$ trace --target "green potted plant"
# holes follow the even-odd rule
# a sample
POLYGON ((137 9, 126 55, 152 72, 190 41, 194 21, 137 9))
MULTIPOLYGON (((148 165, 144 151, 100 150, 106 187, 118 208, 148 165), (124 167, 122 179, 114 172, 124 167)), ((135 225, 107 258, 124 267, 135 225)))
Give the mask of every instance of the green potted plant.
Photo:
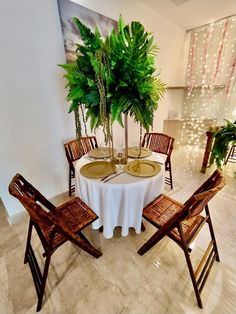
POLYGON ((126 114, 133 117, 134 121, 140 123, 141 127, 148 131, 152 125, 153 121, 154 113, 157 108, 159 99, 162 97, 165 91, 165 84, 160 80, 159 76, 156 72, 155 61, 155 56, 159 49, 153 42, 153 36, 146 32, 143 26, 140 22, 133 22, 129 25, 125 25, 121 16, 119 17, 118 30, 114 30, 103 40, 97 27, 93 32, 78 19, 74 16, 73 21, 78 28, 83 41, 83 45, 78 44, 76 53, 77 57, 73 64, 67 64, 59 65, 67 72, 64 76, 68 82, 66 86, 69 90, 67 99, 70 103, 70 107, 69 112, 75 112, 76 129, 77 136, 81 137, 81 124, 80 117, 82 113, 84 125, 89 119, 91 131, 95 129, 99 126, 103 127, 106 143, 111 139, 111 125, 114 121, 118 121, 123 127, 122 114, 126 114))
POLYGON ((232 144, 236 143, 236 120, 234 123, 227 120, 226 119, 227 124, 214 134, 214 141, 213 146, 211 152, 210 163, 208 164, 212 165, 215 161, 217 166, 217 167, 221 169, 228 152, 230 144, 232 144))

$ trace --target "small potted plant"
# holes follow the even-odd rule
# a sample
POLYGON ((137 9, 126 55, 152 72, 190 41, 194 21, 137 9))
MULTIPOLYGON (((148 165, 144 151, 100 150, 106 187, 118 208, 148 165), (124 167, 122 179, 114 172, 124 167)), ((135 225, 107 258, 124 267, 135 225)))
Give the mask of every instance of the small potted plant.
POLYGON ((215 161, 217 166, 217 167, 221 169, 228 152, 230 145, 235 144, 236 144, 236 120, 234 123, 227 120, 225 121, 228 123, 214 134, 214 141, 213 146, 211 152, 210 163, 208 164, 212 165, 215 161))

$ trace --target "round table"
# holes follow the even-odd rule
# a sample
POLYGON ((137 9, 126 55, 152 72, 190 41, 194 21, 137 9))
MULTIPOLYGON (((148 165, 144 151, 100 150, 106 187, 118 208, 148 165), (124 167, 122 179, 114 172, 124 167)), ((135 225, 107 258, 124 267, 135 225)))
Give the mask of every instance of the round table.
POLYGON ((99 217, 92 225, 93 229, 98 229, 103 226, 103 236, 108 239, 113 237, 113 231, 115 227, 119 226, 122 228, 121 232, 122 236, 127 236, 129 231, 129 227, 133 227, 137 233, 140 233, 141 229, 143 207, 149 203, 164 191, 165 173, 164 160, 157 152, 145 159, 157 161, 161 164, 161 171, 156 175, 152 177, 139 177, 133 176, 125 172, 105 183, 99 179, 90 179, 81 175, 80 168, 87 163, 91 162, 87 156, 80 158, 75 164, 75 192, 99 217))

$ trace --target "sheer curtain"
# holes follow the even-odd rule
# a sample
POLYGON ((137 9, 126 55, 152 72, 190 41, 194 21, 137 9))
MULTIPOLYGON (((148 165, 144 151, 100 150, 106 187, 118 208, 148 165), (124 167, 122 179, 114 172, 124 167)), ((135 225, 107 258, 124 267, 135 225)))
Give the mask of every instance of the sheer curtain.
POLYGON ((216 22, 199 27, 190 31, 190 41, 186 75, 186 81, 185 83, 187 87, 184 92, 184 98, 182 114, 183 123, 182 128, 182 136, 186 136, 186 130, 188 130, 188 144, 198 144, 202 135, 203 137, 207 127, 211 125, 221 125, 225 123, 224 119, 236 120, 236 15, 216 22))

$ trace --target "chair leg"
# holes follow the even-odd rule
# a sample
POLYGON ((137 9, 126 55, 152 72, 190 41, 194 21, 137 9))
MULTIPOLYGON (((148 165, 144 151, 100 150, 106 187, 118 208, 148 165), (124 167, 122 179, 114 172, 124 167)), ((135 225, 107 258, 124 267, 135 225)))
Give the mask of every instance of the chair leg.
POLYGON ((69 195, 70 197, 75 190, 75 184, 72 184, 72 179, 76 178, 75 177, 75 173, 73 168, 70 168, 69 171, 69 195))
POLYGON ((201 299, 200 294, 196 280, 194 272, 191 261, 190 256, 188 251, 188 247, 185 240, 183 236, 183 233, 181 224, 179 224, 178 228, 182 241, 182 248, 184 252, 185 256, 189 271, 192 282, 196 297, 198 305, 200 308, 204 308, 203 307, 201 299))
POLYGON ((234 150, 234 149, 233 145, 230 149, 230 150, 227 155, 224 162, 224 165, 227 165, 229 159, 234 150))
POLYGON ((38 298, 37 308, 36 310, 37 312, 41 310, 42 306, 42 302, 45 288, 48 272, 52 251, 48 250, 46 252, 46 257, 43 274, 42 274, 40 269, 35 255, 32 247, 30 243, 30 239, 32 231, 33 222, 30 220, 29 230, 27 242, 27 247, 25 255, 25 262, 28 262, 30 268, 34 283, 38 298))
POLYGON ((51 258, 51 254, 52 253, 48 254, 46 258, 45 263, 43 274, 42 281, 41 283, 39 292, 38 297, 38 302, 36 312, 37 310, 37 312, 41 310, 42 306, 43 297, 46 284, 46 279, 47 281, 48 272, 51 258))
POLYGON ((31 237, 32 233, 32 229, 33 225, 31 219, 30 219, 29 223, 28 232, 26 246, 24 259, 24 263, 25 265, 28 261, 28 254, 30 246, 31 237))
POLYGON ((169 172, 169 177, 165 177, 165 183, 169 185, 170 185, 171 189, 173 189, 173 186, 172 173, 171 163, 170 160, 166 160, 165 168, 166 169, 164 170, 169 172))
POLYGON ((203 307, 200 295, 197 284, 194 273, 192 265, 188 251, 188 248, 184 246, 183 247, 183 248, 185 256, 189 271, 192 282, 194 289, 197 301, 200 308, 204 308, 203 307))
POLYGON ((98 229, 100 233, 102 233, 104 229, 103 225, 98 229))
POLYGON ((218 250, 215 236, 213 226, 212 224, 209 210, 208 205, 206 205, 205 208, 206 213, 208 217, 207 223, 208 222, 209 229, 213 243, 216 255, 216 261, 220 262, 220 259, 218 250))
POLYGON ((169 169, 170 183, 171 189, 173 189, 173 185, 172 176, 172 172, 171 163, 169 160, 169 169))
POLYGON ((146 228, 143 222, 141 222, 141 231, 144 232, 146 231, 146 228))
POLYGON ((79 237, 88 243, 90 245, 92 245, 90 242, 82 232, 81 231, 77 233, 79 234, 77 235, 81 236, 79 237))
POLYGON ((137 253, 141 255, 143 255, 156 244, 165 236, 165 232, 161 233, 160 234, 159 229, 148 241, 144 243, 142 247, 139 249, 137 253))
POLYGON ((78 235, 77 240, 77 241, 71 237, 70 240, 73 243, 91 255, 96 258, 98 258, 103 254, 100 251, 93 247, 87 239, 85 241, 85 236, 80 234, 80 238, 78 235))
POLYGON ((69 196, 71 196, 72 192, 72 178, 71 169, 69 169, 69 196))

